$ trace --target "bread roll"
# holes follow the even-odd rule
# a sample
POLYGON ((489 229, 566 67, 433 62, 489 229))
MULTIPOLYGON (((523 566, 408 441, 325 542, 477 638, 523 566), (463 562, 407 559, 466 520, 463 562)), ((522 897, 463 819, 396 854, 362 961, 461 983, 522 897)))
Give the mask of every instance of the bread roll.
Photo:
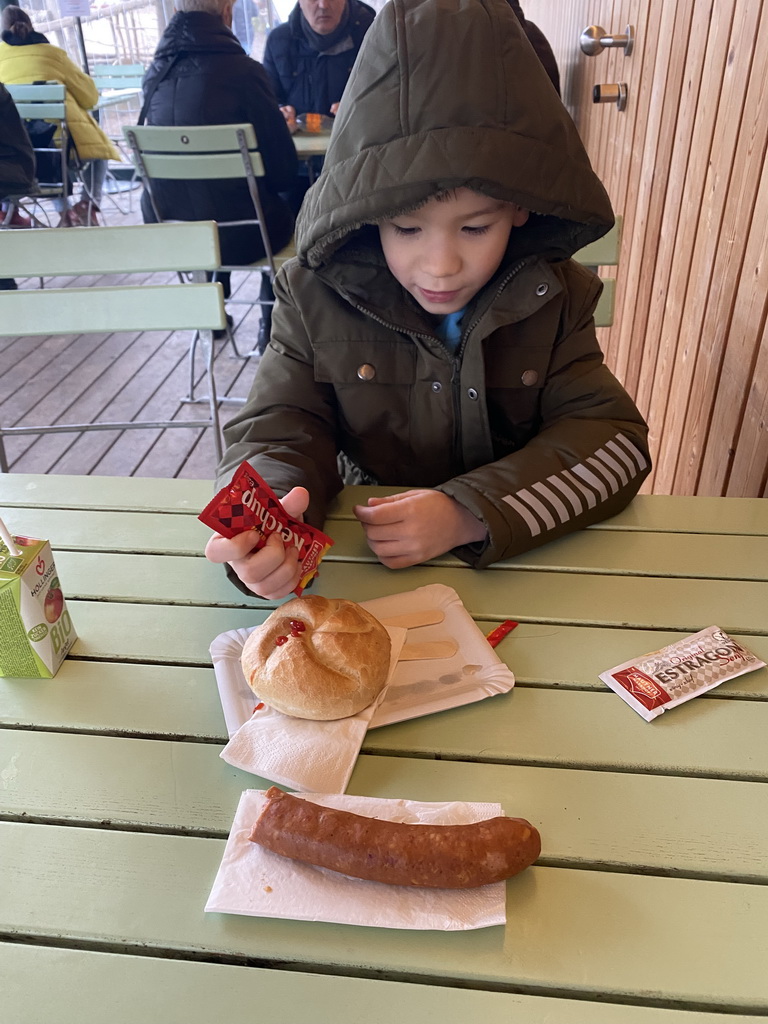
POLYGON ((250 634, 243 649, 241 661, 246 680, 260 699, 275 709, 290 716, 318 720, 331 720, 354 715, 370 704, 380 693, 388 678, 390 655, 390 638, 384 626, 370 613, 359 605, 343 599, 328 599, 318 596, 304 596, 290 601, 274 611, 265 622, 250 634))

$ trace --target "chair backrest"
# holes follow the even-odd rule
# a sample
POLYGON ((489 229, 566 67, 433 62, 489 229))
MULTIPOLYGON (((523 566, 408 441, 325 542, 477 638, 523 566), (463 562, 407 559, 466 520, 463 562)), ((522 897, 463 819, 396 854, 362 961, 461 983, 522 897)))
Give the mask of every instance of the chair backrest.
POLYGON ((264 169, 252 124, 240 124, 201 126, 125 126, 124 135, 137 161, 142 163, 147 176, 152 179, 200 180, 222 178, 232 179, 264 176, 264 169))
POLYGON ((38 184, 40 189, 50 195, 66 194, 68 187, 67 168, 68 164, 69 132, 66 116, 66 89, 63 84, 51 82, 42 84, 12 84, 6 86, 22 119, 33 122, 48 121, 57 126, 59 136, 56 145, 49 144, 35 145, 35 131, 29 131, 36 156, 38 184), (55 159, 49 154, 56 154, 55 159))
MULTIPOLYGON (((597 268, 601 266, 618 266, 623 222, 621 216, 617 216, 614 225, 608 233, 575 253, 573 259, 597 273, 597 268)), ((616 280, 612 277, 602 279, 604 287, 595 312, 595 322, 598 327, 612 326, 614 314, 616 280)))
POLYGON ((144 65, 140 63, 126 65, 92 65, 89 70, 90 75, 100 92, 104 90, 133 90, 141 88, 144 74, 146 69, 144 65))
POLYGON ((583 265, 591 267, 604 266, 618 266, 619 258, 623 220, 621 216, 617 216, 614 224, 608 233, 575 253, 573 258, 583 265))
POLYGON ((76 276, 83 274, 106 274, 177 271, 182 253, 185 270, 214 270, 219 264, 218 235, 213 221, 195 221, 170 224, 147 224, 89 229, 87 234, 78 230, 38 229, 34 231, 16 232, 0 246, 0 277, 76 276))
MULTIPOLYGON (((217 459, 223 454, 213 360, 212 332, 226 325, 223 291, 220 283, 144 285, 143 276, 103 287, 65 287, 0 291, 0 336, 25 337, 58 334, 76 335, 100 332, 191 329, 203 335, 209 391, 209 418, 200 421, 183 418, 146 421, 106 422, 5 426, 0 421, 0 473, 10 469, 3 439, 10 436, 78 431, 212 427, 217 459)), ((0 246, 0 276, 36 276, 176 270, 179 264, 202 277, 203 271, 215 271, 220 264, 218 232, 214 221, 173 224, 77 228, 68 230, 44 229, 7 232, 0 246)))
MULTIPOLYGON (((130 281, 105 287, 35 289, 0 292, 0 336, 84 333, 110 330, 217 329, 224 326, 225 316, 220 286, 204 284, 171 284, 152 286, 130 281)), ((214 271, 220 264, 217 225, 210 221, 63 230, 54 229, 8 232, 0 248, 0 277, 48 276, 177 271, 181 252, 185 269, 192 271, 214 271)))
MULTIPOLYGON (((98 109, 106 114, 110 108, 120 105, 125 113, 133 111, 135 116, 141 110, 143 77, 146 69, 142 63, 127 65, 96 65, 91 67, 89 73, 99 91, 98 109)), ((121 145, 123 140, 121 128, 116 127, 120 135, 112 140, 121 145)))
POLYGON ((275 269, 272 249, 266 228, 256 179, 265 175, 253 125, 247 123, 237 124, 194 126, 124 126, 124 135, 158 221, 166 220, 153 182, 164 180, 198 181, 203 180, 242 179, 246 182, 254 208, 254 216, 251 220, 233 222, 219 221, 219 225, 253 223, 259 226, 267 260, 274 277, 275 269))
POLYGON ((54 82, 40 84, 10 84, 5 86, 11 96, 21 117, 25 119, 32 119, 36 118, 61 120, 65 119, 66 112, 65 108, 66 90, 65 85, 54 82))

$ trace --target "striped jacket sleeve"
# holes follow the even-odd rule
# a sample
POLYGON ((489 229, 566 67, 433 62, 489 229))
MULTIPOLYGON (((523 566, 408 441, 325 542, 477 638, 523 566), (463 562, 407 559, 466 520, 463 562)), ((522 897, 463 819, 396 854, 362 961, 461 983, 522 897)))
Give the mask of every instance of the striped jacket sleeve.
POLYGON ((594 300, 581 309, 555 344, 540 398, 540 431, 516 452, 444 483, 439 489, 451 495, 476 515, 488 528, 487 542, 457 549, 456 555, 478 568, 515 555, 617 514, 632 500, 652 466, 647 445, 647 425, 628 394, 605 365, 596 339, 592 314, 594 300))

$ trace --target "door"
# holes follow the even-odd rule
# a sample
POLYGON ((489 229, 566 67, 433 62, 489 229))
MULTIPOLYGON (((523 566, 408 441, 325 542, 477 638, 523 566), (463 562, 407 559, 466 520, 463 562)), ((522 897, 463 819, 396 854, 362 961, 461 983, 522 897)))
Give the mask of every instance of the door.
POLYGON ((577 125, 593 163, 624 223, 613 327, 598 332, 608 363, 630 392, 649 421, 654 470, 643 489, 657 493, 768 496, 768 260, 768 175, 764 172, 768 137, 768 0, 560 0, 528 0, 522 4, 526 16, 545 32, 556 54, 563 81, 563 99, 577 125), (588 57, 579 46, 581 31, 591 24, 620 35, 632 24, 635 36, 631 55, 616 47, 588 57), (600 83, 627 83, 627 108, 593 103, 593 86, 600 83))

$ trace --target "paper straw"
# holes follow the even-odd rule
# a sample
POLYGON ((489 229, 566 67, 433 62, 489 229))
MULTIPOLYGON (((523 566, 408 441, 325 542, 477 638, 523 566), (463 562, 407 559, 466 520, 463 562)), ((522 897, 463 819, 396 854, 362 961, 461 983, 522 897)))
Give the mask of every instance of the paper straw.
POLYGON ((0 518, 0 538, 8 548, 10 555, 16 557, 21 556, 21 550, 16 545, 2 518, 0 518))

